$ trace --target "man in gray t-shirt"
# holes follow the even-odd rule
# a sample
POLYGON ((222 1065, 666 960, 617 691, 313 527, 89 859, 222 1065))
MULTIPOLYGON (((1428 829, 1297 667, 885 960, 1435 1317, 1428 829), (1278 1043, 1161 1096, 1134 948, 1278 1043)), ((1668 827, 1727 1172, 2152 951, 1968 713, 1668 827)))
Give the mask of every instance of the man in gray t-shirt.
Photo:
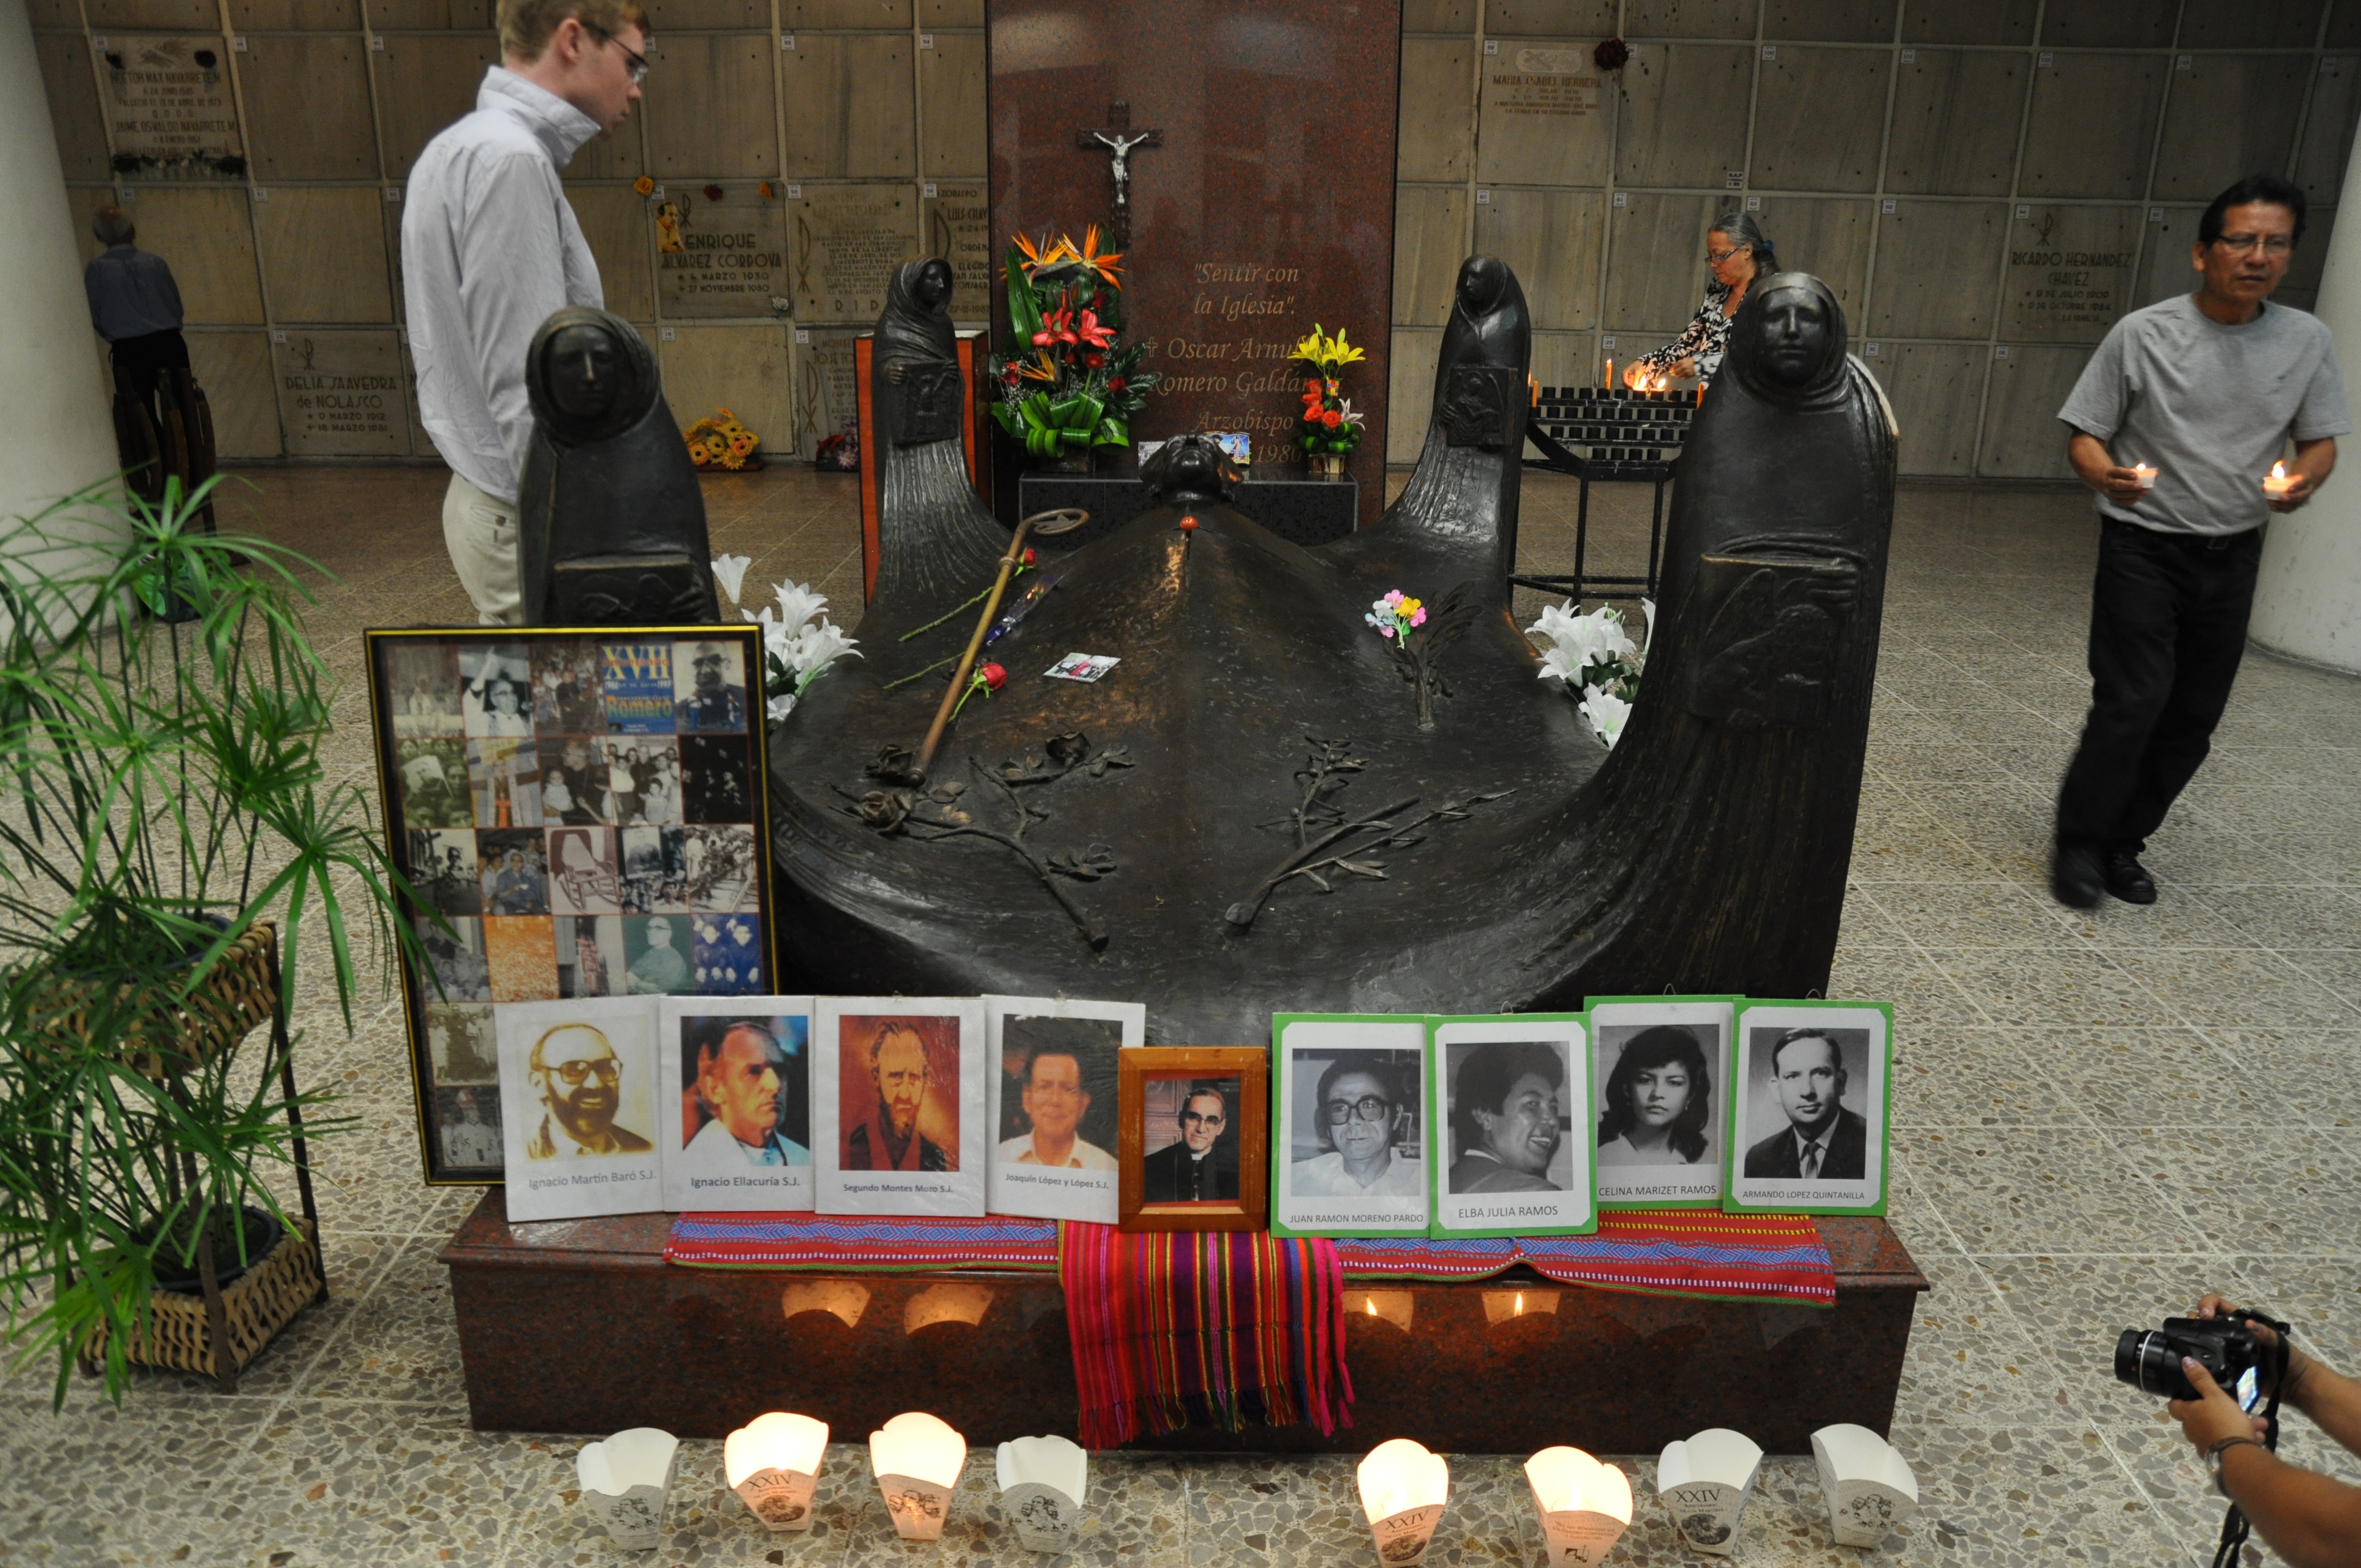
POLYGON ((2267 513, 2299 508, 2335 466, 2335 437, 2352 430, 2331 333, 2312 314, 2264 302, 2284 276, 2305 222, 2305 200, 2299 187, 2269 176, 2251 176, 2217 196, 2202 219, 2192 258, 2199 289, 2128 314, 2103 339, 2058 417, 2070 428, 2069 461, 2097 496, 2103 527, 2089 648, 2093 703, 2058 799, 2051 887, 2064 905, 2093 908, 2104 892, 2132 904, 2154 903, 2157 889, 2136 857, 2207 754, 2243 653, 2267 513), (2290 437, 2296 449, 2282 477, 2265 480, 2290 437))

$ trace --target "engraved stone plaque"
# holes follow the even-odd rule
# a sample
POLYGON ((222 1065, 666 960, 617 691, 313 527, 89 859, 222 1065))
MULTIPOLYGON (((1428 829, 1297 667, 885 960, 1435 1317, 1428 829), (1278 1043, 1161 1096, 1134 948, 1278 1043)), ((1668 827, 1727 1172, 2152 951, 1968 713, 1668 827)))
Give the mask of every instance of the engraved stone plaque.
POLYGON ((272 344, 273 367, 287 453, 301 455, 408 455, 412 450, 404 363, 394 331, 296 330, 288 329, 285 341, 272 344))
POLYGON ((245 174, 244 149, 221 37, 115 36, 101 58, 105 112, 118 158, 138 160, 122 173, 140 179, 235 178, 245 174))
POLYGON ((802 323, 872 323, 883 309, 893 269, 917 256, 917 233, 913 193, 906 185, 805 186, 803 197, 790 201, 790 239, 795 270, 795 316, 802 323))
POLYGON ((947 258, 954 268, 955 286, 949 308, 955 322, 981 323, 991 318, 998 287, 991 226, 988 186, 981 181, 969 183, 940 183, 921 202, 922 255, 947 258))
POLYGON ((799 343, 796 348, 796 450, 811 453, 819 439, 843 432, 858 417, 855 347, 856 332, 847 330, 836 332, 812 332, 809 343, 799 343))
POLYGON ((791 311, 785 264, 785 223, 777 184, 770 185, 771 196, 763 195, 763 181, 733 181, 726 185, 669 186, 665 201, 648 204, 654 231, 660 305, 664 317, 785 317, 791 311))
POLYGON ((2015 340, 2096 344, 2127 306, 2139 251, 2141 214, 2138 208, 2094 208, 2038 206, 2010 227, 2003 336, 2015 340))
POLYGON ((1484 60, 1478 181, 1510 181, 1530 184, 1598 183, 1606 180, 1609 127, 1600 112, 1600 75, 1587 45, 1503 44, 1500 54, 1484 60))

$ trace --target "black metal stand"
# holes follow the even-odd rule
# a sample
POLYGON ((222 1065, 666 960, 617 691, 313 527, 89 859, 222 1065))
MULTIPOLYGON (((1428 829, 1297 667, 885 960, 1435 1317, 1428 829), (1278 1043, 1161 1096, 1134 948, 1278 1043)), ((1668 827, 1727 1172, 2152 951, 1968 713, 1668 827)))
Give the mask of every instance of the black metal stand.
POLYGON ((1607 588, 1634 589, 1652 599, 1656 594, 1660 571, 1666 485, 1675 477, 1678 459, 1661 462, 1610 462, 1583 457, 1568 450, 1554 438, 1528 425, 1526 438, 1544 455, 1539 460, 1524 456, 1524 466, 1568 475, 1579 480, 1574 570, 1568 575, 1521 574, 1511 569, 1510 584, 1567 595, 1577 601, 1587 597, 1626 597, 1598 592, 1607 588), (1587 571, 1587 518, 1591 487, 1594 482, 1635 482, 1653 485, 1648 564, 1645 576, 1592 575, 1587 571))

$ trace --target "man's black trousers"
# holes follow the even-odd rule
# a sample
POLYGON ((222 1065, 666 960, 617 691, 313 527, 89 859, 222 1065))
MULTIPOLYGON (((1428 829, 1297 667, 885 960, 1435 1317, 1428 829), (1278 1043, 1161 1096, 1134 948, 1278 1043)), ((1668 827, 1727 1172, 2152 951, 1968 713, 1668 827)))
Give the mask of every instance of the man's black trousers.
POLYGON ((2211 737, 2224 709, 2244 652, 2261 545, 2260 529, 2225 537, 2163 533, 2114 519, 2103 519, 2088 651, 2094 692, 2081 740, 2059 790, 2055 833, 2060 845, 2139 852, 2210 751, 2211 737))

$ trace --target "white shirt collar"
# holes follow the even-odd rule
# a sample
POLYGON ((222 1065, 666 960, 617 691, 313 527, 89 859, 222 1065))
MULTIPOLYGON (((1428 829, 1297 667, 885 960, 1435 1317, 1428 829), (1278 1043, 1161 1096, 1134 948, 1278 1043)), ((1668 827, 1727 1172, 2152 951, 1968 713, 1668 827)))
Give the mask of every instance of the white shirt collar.
POLYGON ((596 121, 558 96, 497 64, 489 68, 479 89, 477 109, 502 114, 517 121, 540 141, 556 167, 564 170, 578 148, 600 132, 596 121))

